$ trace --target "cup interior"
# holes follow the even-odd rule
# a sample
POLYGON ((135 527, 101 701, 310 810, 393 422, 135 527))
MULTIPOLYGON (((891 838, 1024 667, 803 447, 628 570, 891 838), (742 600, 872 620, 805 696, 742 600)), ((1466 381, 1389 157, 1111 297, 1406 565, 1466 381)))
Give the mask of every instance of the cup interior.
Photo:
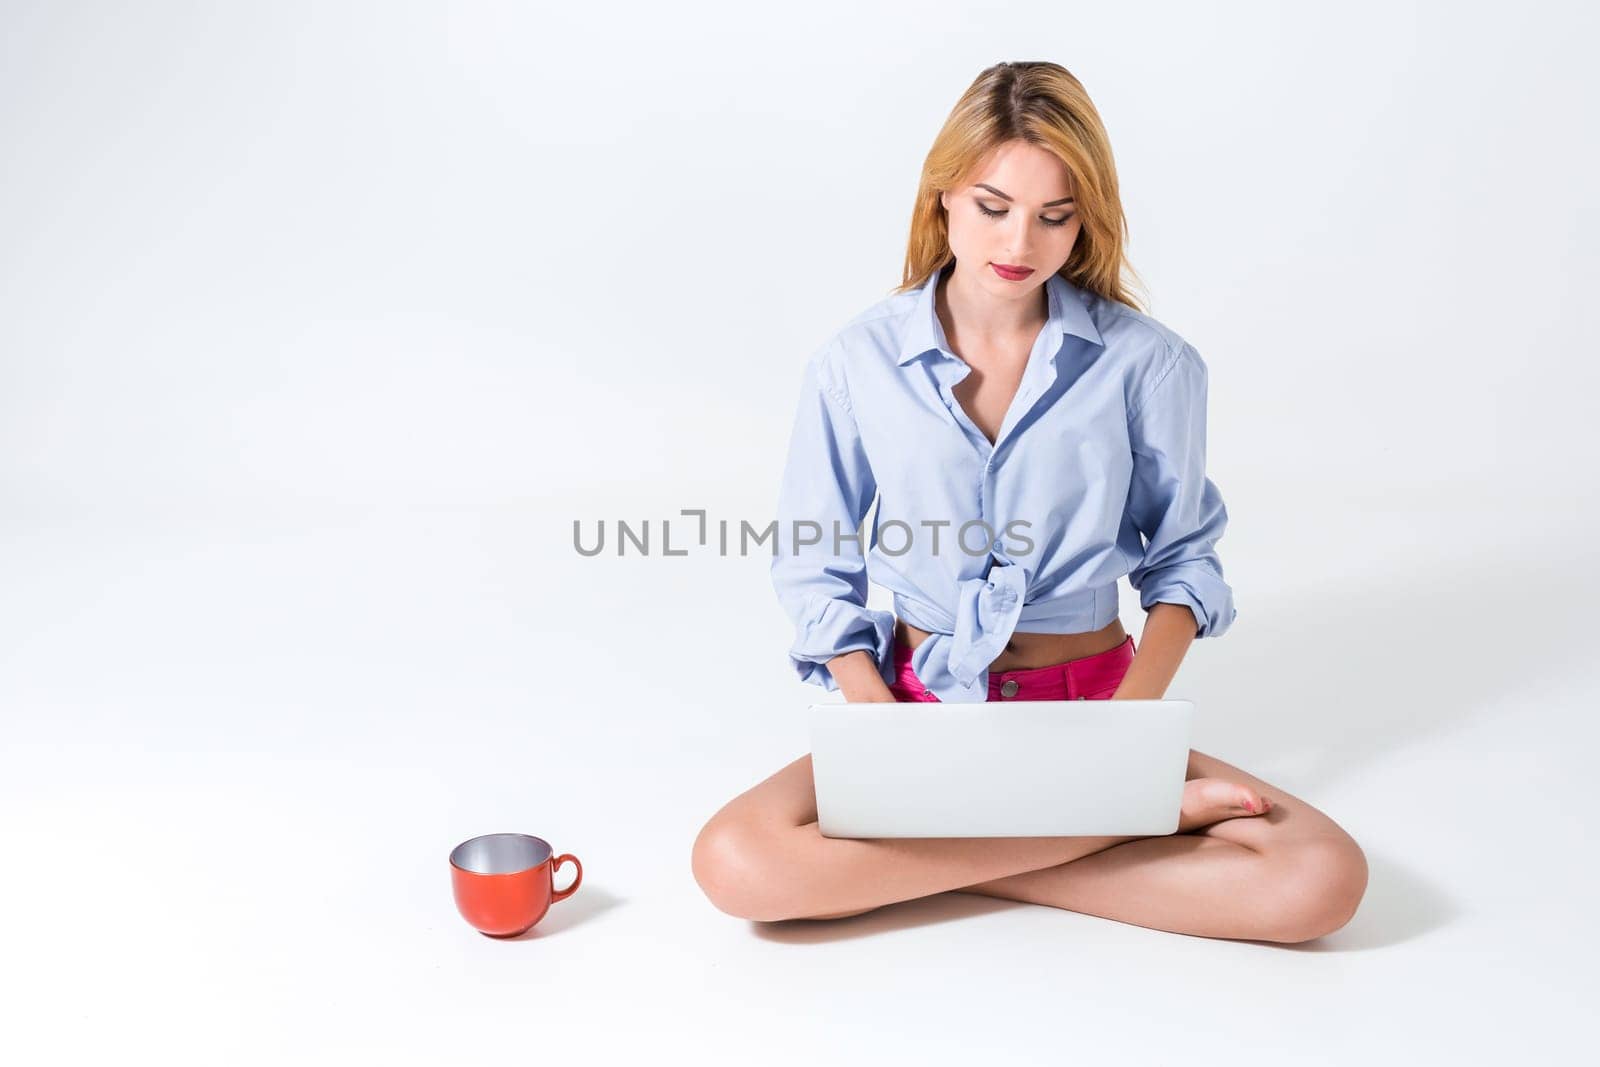
POLYGON ((516 873, 535 867, 549 859, 553 851, 549 843, 538 837, 515 833, 499 833, 475 837, 458 845, 450 855, 450 861, 454 866, 474 874, 507 874, 516 873))

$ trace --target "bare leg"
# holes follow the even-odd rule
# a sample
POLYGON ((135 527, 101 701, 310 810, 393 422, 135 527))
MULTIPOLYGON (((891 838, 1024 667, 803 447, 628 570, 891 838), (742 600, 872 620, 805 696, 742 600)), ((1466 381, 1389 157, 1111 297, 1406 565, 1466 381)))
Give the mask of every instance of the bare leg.
POLYGON ((983 838, 848 839, 823 837, 818 831, 811 757, 809 752, 729 802, 703 827, 694 845, 692 865, 695 879, 720 910, 750 919, 769 921, 861 910, 959 888, 1006 875, 1058 865, 1137 838, 1132 836, 983 838))
POLYGON ((959 891, 1043 904, 1157 929, 1213 937, 1239 937, 1288 942, 1304 941, 1336 930, 1351 919, 1366 888, 1367 868, 1362 851, 1342 828, 1309 804, 1230 765, 1199 752, 1192 752, 1188 776, 1216 777, 1250 786, 1274 801, 1270 814, 1256 819, 1227 819, 1192 833, 1137 839, 1058 866, 1007 876, 966 887, 959 891))
POLYGON ((814 785, 809 752, 726 804, 703 828, 695 843, 692 862, 695 879, 715 905, 727 913, 764 921, 809 917, 836 917, 1077 860, 1108 848, 1140 840, 1139 836, 978 838, 838 839, 822 837, 817 827, 814 785))

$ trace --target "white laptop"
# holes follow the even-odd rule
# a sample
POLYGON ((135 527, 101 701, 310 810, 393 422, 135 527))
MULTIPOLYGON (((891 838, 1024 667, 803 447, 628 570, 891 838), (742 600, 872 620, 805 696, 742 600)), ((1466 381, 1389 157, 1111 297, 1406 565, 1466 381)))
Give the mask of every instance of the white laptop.
POLYGON ((925 702, 811 704, 807 709, 820 834, 827 837, 1155 836, 1176 833, 1188 761, 1194 705, 1181 699, 957 703, 925 702))

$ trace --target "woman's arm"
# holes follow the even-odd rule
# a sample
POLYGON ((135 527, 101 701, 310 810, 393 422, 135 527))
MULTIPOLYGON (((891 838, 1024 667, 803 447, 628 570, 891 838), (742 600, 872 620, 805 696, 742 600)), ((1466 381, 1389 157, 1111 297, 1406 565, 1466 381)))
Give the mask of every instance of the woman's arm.
POLYGON ((883 681, 877 664, 872 654, 864 650, 854 650, 830 659, 827 664, 830 673, 847 703, 880 702, 897 702, 897 698, 883 681))
POLYGON ((779 599, 796 629, 788 658, 801 681, 843 692, 847 700, 890 700, 894 614, 867 606, 868 583, 863 522, 876 493, 875 480, 847 394, 831 358, 833 341, 807 360, 779 496, 771 577, 779 599), (865 676, 864 666, 871 667, 877 682, 865 676), (850 680, 834 674, 836 664, 850 680))
POLYGON ((1149 611, 1132 663, 1111 699, 1162 699, 1196 634, 1196 620, 1191 610, 1185 605, 1158 601, 1149 611))
POLYGON ((1144 557, 1128 576, 1148 614, 1135 657, 1112 699, 1162 699, 1193 640, 1224 634, 1236 616, 1231 587, 1224 578, 1216 546, 1228 523, 1227 511, 1217 486, 1205 473, 1207 368, 1197 352, 1185 343, 1144 397, 1128 423, 1135 465, 1128 504, 1130 518, 1146 541, 1144 557))
POLYGON ((1129 579, 1151 621, 1159 603, 1187 607, 1192 614, 1195 638, 1219 637, 1228 630, 1236 616, 1232 587, 1226 582, 1216 547, 1228 524, 1228 513, 1219 490, 1206 472, 1206 412, 1207 368, 1192 346, 1185 344, 1130 418, 1128 426, 1133 459, 1133 470, 1127 507, 1129 517, 1146 542, 1142 560, 1129 571, 1129 579))

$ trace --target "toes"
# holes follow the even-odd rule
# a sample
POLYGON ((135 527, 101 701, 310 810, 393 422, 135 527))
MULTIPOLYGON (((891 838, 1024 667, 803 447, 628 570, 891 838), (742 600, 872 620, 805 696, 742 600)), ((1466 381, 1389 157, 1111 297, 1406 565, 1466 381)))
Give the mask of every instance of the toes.
POLYGON ((1269 798, 1237 783, 1229 783, 1221 779, 1191 780, 1186 793, 1186 803, 1196 816, 1204 816, 1213 819, 1265 814, 1273 808, 1269 798))
POLYGON ((1264 796, 1259 794, 1251 794, 1251 799, 1247 801, 1246 808, 1252 814, 1264 814, 1270 809, 1271 805, 1270 800, 1264 796))
POLYGON ((1266 813, 1272 807, 1270 799, 1263 795, 1255 793, 1245 789, 1241 789, 1240 794, 1241 798, 1240 802, 1245 811, 1253 815, 1266 813))

